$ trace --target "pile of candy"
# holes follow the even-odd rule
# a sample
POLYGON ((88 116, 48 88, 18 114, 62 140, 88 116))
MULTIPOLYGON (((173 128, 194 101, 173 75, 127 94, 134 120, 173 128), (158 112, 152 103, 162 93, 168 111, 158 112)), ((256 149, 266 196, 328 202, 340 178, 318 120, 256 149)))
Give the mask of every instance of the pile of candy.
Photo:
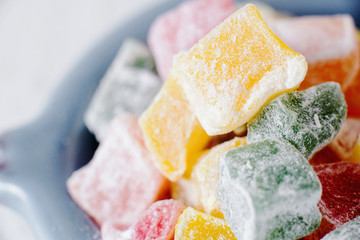
POLYGON ((360 39, 351 17, 347 15, 292 17, 278 13, 260 5, 260 10, 265 22, 254 5, 248 4, 240 9, 232 0, 191 0, 158 17, 151 27, 148 38, 149 50, 145 44, 133 39, 125 41, 117 57, 102 81, 86 113, 85 122, 101 143, 90 163, 73 173, 67 183, 70 195, 99 226, 104 240, 126 239, 130 240, 215 239, 261 240, 266 239, 324 239, 329 240, 360 239, 360 39))

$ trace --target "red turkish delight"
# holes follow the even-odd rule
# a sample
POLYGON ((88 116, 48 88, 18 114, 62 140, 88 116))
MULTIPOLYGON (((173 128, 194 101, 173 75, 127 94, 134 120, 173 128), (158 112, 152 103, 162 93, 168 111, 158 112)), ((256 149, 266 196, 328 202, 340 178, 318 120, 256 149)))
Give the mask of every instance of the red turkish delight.
POLYGON ((360 163, 344 162, 338 162, 336 163, 319 165, 314 167, 314 169, 318 176, 322 185, 323 190, 321 199, 319 203, 319 209, 323 216, 322 222, 319 228, 312 234, 306 238, 307 240, 312 239, 319 239, 329 232, 347 222, 359 216, 360 216, 360 163))

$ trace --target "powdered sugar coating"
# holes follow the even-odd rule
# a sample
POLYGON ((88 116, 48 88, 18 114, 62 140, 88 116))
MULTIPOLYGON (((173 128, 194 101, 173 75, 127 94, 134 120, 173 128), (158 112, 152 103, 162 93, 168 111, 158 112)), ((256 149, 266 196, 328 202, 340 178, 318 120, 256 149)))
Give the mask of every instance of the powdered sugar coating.
POLYGON ((95 134, 99 142, 103 139, 111 122, 116 116, 127 113, 139 115, 146 109, 161 87, 162 82, 154 72, 154 62, 150 53, 146 46, 141 42, 134 39, 126 39, 112 64, 101 81, 93 97, 85 115, 85 122, 88 128, 95 134))
POLYGON ((243 125, 255 115, 264 103, 277 94, 295 89, 305 77, 307 65, 304 57, 290 49, 274 35, 262 20, 254 5, 249 4, 232 15, 215 28, 188 51, 177 55, 174 60, 175 73, 179 76, 180 81, 191 106, 207 134, 216 135, 229 132, 243 125))
POLYGON ((236 137, 234 139, 227 141, 216 146, 212 148, 207 152, 202 155, 197 162, 193 169, 192 175, 192 179, 197 183, 198 188, 200 192, 200 199, 203 211, 206 213, 214 216, 223 218, 223 215, 221 211, 220 203, 217 196, 217 185, 219 178, 219 170, 220 156, 225 152, 233 148, 246 144, 246 141, 245 137, 240 138, 236 137))
POLYGON ((167 200, 159 201, 153 204, 133 227, 134 231, 134 240, 169 240, 173 239, 175 231, 175 226, 181 213, 182 213, 185 207, 181 202, 171 199, 167 200))
POLYGON ((353 79, 344 93, 345 95, 349 110, 348 114, 352 116, 359 117, 360 117, 360 93, 359 95, 360 89, 360 35, 358 30, 358 45, 358 50, 359 62, 358 66, 359 68, 356 75, 353 79))
POLYGON ((191 164, 193 156, 202 150, 208 142, 210 137, 206 134, 192 110, 178 82, 177 78, 171 75, 147 110, 142 114, 139 121, 144 137, 145 142, 147 147, 153 156, 154 163, 158 168, 169 180, 174 181, 183 176, 189 164, 191 164))
POLYGON ((175 230, 175 226, 177 222, 180 215, 185 207, 181 202, 175 200, 170 199, 158 201, 152 204, 137 221, 132 227, 126 230, 119 229, 116 225, 110 222, 106 222, 101 229, 102 235, 102 240, 169 240, 173 239, 175 230))
POLYGON ((178 222, 176 226, 175 235, 175 240, 196 240, 200 239, 219 240, 236 240, 236 239, 230 228, 223 219, 217 218, 207 214, 203 213, 192 208, 188 206, 181 215, 178 222))
POLYGON ((358 217, 344 224, 335 230, 326 235, 322 240, 360 240, 360 217, 358 217))
POLYGON ((149 30, 148 43, 156 61, 157 69, 161 77, 164 81, 168 78, 172 64, 172 60, 174 55, 181 51, 189 49, 208 32, 236 10, 233 0, 191 0, 181 4, 176 8, 158 17, 149 30))
POLYGON ((296 17, 283 20, 279 20, 269 21, 270 27, 274 33, 293 49, 304 55, 309 64, 308 73, 300 88, 305 89, 311 86, 319 84, 328 81, 332 81, 339 82, 343 90, 347 89, 353 80, 359 68, 359 53, 356 32, 356 28, 353 20, 350 15, 334 15, 330 16, 312 16, 296 17))
POLYGON ((253 120, 248 123, 248 130, 247 141, 250 143, 260 141, 267 138, 272 139, 280 138, 290 142, 293 145, 308 159, 315 153, 331 141, 336 135, 345 119, 347 109, 343 94, 340 88, 339 84, 330 82, 315 86, 304 91, 292 92, 283 94, 273 100, 266 105, 253 120))
POLYGON ((195 179, 183 177, 174 182, 171 182, 171 196, 172 198, 182 202, 188 207, 192 207, 199 210, 202 210, 202 205, 200 199, 200 191, 199 186, 196 181, 193 180, 195 179))
POLYGON ((289 18, 269 21, 269 26, 274 33, 287 44, 296 51, 304 55, 308 63, 312 63, 324 61, 331 59, 343 58, 347 56, 355 49, 357 49, 356 35, 356 31, 352 17, 348 15, 334 15, 332 16, 309 16, 289 18))
POLYGON ((321 193, 321 185, 315 173, 302 154, 290 144, 283 141, 265 140, 260 142, 248 144, 228 151, 220 159, 220 180, 218 186, 218 195, 225 218, 238 240, 288 239, 297 239, 311 233, 320 225, 321 215, 316 205, 320 199, 321 193))
POLYGON ((337 136, 330 142, 329 147, 337 154, 339 158, 345 161, 351 158, 353 151, 353 150, 357 143, 360 137, 360 119, 356 118, 350 118, 350 117, 345 119, 337 136))
POLYGON ((106 221, 101 227, 101 239, 104 240, 132 240, 133 233, 133 229, 131 228, 130 228, 126 230, 122 229, 122 227, 117 226, 111 221, 106 221))
POLYGON ((325 164, 313 167, 320 180, 323 187, 323 193, 319 204, 320 210, 324 216, 335 228, 340 226, 346 222, 352 219, 360 216, 360 163, 338 162, 339 163, 325 164))
POLYGON ((137 122, 138 118, 134 116, 125 115, 115 119, 112 123, 108 134, 97 150, 93 158, 89 164, 73 173, 66 183, 70 194, 80 207, 90 215, 100 226, 106 221, 112 220, 114 224, 120 226, 124 229, 132 225, 137 218, 142 214, 144 210, 160 197, 163 195, 168 185, 167 181, 153 165, 151 157, 144 144, 141 132, 137 122))

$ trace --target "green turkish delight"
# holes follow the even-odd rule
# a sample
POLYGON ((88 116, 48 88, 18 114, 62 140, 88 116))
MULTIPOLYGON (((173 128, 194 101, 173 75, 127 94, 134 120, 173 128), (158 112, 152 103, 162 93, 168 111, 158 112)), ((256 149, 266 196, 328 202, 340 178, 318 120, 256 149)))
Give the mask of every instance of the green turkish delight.
POLYGON ((339 130, 346 116, 347 108, 343 94, 338 83, 329 82, 312 87, 304 91, 286 93, 279 96, 264 106, 257 116, 257 117, 248 123, 248 129, 247 142, 250 143, 259 141, 265 139, 283 139, 289 142, 299 150, 308 159, 315 153, 331 141, 335 136, 339 130))
POLYGON ((360 217, 358 217, 344 224, 338 228, 327 234, 322 240, 360 240, 360 217))
POLYGON ((100 141, 104 138, 109 127, 111 121, 118 116, 127 114, 140 115, 149 105, 161 87, 162 82, 154 71, 155 65, 149 50, 144 43, 134 39, 130 38, 125 40, 113 62, 101 81, 93 97, 85 115, 85 122, 87 127, 95 134, 96 138, 100 141))
POLYGON ((297 239, 307 235, 317 229, 321 221, 321 215, 317 206, 321 196, 321 185, 315 173, 305 157, 289 143, 282 140, 266 140, 235 148, 222 155, 220 162, 220 177, 218 185, 218 195, 223 213, 228 223, 238 240, 291 239, 297 239))

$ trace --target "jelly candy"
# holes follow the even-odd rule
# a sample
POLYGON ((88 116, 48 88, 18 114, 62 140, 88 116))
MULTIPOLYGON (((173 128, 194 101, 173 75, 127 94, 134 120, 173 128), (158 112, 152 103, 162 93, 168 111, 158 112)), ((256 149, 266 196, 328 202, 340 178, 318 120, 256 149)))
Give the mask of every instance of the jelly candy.
POLYGON ((207 149, 199 153, 194 161, 196 163, 193 167, 188 169, 184 176, 176 181, 171 183, 172 198, 183 201, 182 202, 186 205, 217 217, 224 218, 220 208, 220 204, 217 197, 217 190, 218 174, 220 155, 231 148, 246 144, 246 140, 245 137, 241 138, 236 137, 233 139, 222 143, 210 149, 207 149))
POLYGON ((310 158, 309 163, 313 166, 329 163, 340 162, 341 160, 333 150, 327 145, 319 151, 317 152, 310 158))
POLYGON ((126 39, 112 64, 101 81, 93 97, 85 115, 85 122, 87 126, 95 135, 99 142, 103 139, 112 120, 117 116, 126 113, 139 115, 146 109, 161 87, 162 82, 153 71, 154 67, 154 63, 149 51, 143 43, 133 39, 126 39))
POLYGON ((308 16, 291 18, 269 22, 271 30, 290 47, 296 51, 304 55, 309 65, 307 74, 304 80, 300 86, 300 90, 329 81, 334 81, 339 83, 344 91, 353 80, 358 68, 359 63, 359 59, 355 24, 351 16, 347 15, 335 15, 333 16, 308 16))
POLYGON ((242 137, 246 136, 247 132, 247 125, 245 124, 240 127, 228 133, 219 135, 212 136, 206 147, 206 149, 210 149, 220 144, 233 139, 236 137, 242 137))
POLYGON ((173 56, 180 51, 189 49, 208 32, 236 10, 233 0, 194 0, 184 2, 174 9, 158 17, 152 25, 149 31, 148 40, 149 46, 154 56, 159 74, 164 81, 169 77, 172 64, 173 56))
POLYGON ((335 230, 326 235, 322 240, 360 240, 360 217, 358 217, 346 223, 335 230))
POLYGON ((218 186, 218 195, 225 218, 237 238, 249 240, 254 239, 297 239, 313 232, 320 225, 321 215, 317 206, 321 196, 321 185, 314 171, 302 154, 288 142, 271 140, 263 141, 249 144, 232 149, 222 155, 220 162, 220 178, 218 186))
MULTIPOLYGON (((291 15, 290 14, 286 12, 282 12, 265 3, 264 1, 253 1, 252 3, 255 5, 261 16, 264 21, 267 22, 271 21, 275 19, 282 19, 291 17, 291 15)), ((238 8, 241 8, 245 6, 248 2, 244 1, 237 1, 236 4, 238 8)))
POLYGON ((153 203, 130 229, 124 231, 119 229, 110 222, 105 223, 101 230, 103 240, 117 240, 121 239, 126 240, 172 240, 174 236, 175 226, 177 222, 180 215, 185 207, 181 202, 170 199, 168 200, 164 200, 153 203))
POLYGON ((282 41, 273 34, 261 18, 254 5, 249 4, 236 12, 215 28, 197 43, 188 51, 177 55, 174 59, 174 72, 181 80, 181 84, 187 97, 203 128, 210 135, 216 135, 229 132, 243 125, 255 115, 267 101, 280 93, 296 89, 304 78, 307 70, 307 64, 304 57, 288 48, 282 41))
MULTIPOLYGON (((319 208, 321 213, 328 223, 326 227, 328 231, 335 229, 348 221, 360 216, 360 163, 342 162, 338 162, 336 163, 319 165, 314 167, 314 169, 320 180, 323 190, 321 199, 319 203, 319 208)), ((317 230, 325 234, 326 232, 321 227, 317 230)))
POLYGON ((145 147, 140 129, 137 122, 138 118, 134 116, 124 115, 114 119, 106 136, 100 145, 90 163, 82 168, 74 172, 68 180, 67 185, 69 193, 82 209, 86 212, 100 225, 109 220, 113 220, 115 224, 124 228, 131 226, 138 217, 155 201, 162 198, 168 187, 169 183, 161 174, 152 163, 150 154, 145 147))
POLYGON ((217 217, 223 218, 219 201, 217 195, 217 185, 219 177, 219 166, 220 156, 225 152, 235 147, 246 144, 246 137, 241 138, 235 137, 235 138, 226 142, 220 144, 214 147, 200 157, 198 161, 194 167, 192 174, 192 178, 196 182, 200 192, 200 198, 202 209, 205 213, 210 214, 217 217))
POLYGON ((155 164, 168 179, 175 181, 181 177, 185 172, 188 165, 191 165, 192 156, 202 150, 206 145, 210 138, 202 128, 184 95, 182 89, 179 85, 177 79, 171 75, 162 88, 149 108, 141 115, 139 123, 144 135, 145 142, 147 147, 153 156, 155 164))
POLYGON ((352 162, 356 162, 360 163, 360 135, 354 146, 352 150, 351 155, 345 160, 348 161, 352 162))
POLYGON ((180 217, 176 226, 175 235, 175 240, 187 240, 210 239, 216 239, 236 240, 236 239, 230 228, 223 219, 217 218, 204 213, 198 211, 190 207, 187 207, 180 216, 180 217))
POLYGON ((335 136, 339 130, 346 116, 346 101, 338 83, 329 82, 312 87, 304 91, 293 92, 283 94, 268 103, 253 120, 248 123, 248 132, 247 139, 248 143, 255 142, 267 138, 273 139, 276 138, 284 139, 293 145, 308 159, 317 151, 330 142, 335 136))
POLYGON ((198 185, 194 180, 194 179, 182 177, 175 182, 171 182, 171 197, 184 203, 185 206, 189 206, 199 210, 202 210, 202 205, 200 199, 200 190, 198 185))
POLYGON ((360 119, 347 117, 341 127, 339 132, 335 138, 326 146, 318 152, 310 159, 309 163, 314 166, 327 163, 331 163, 343 161, 356 162, 360 162, 360 119))
MULTIPOLYGON (((359 68, 357 74, 344 93, 348 106, 348 113, 351 117, 352 116, 360 117, 360 93, 359 95, 360 89, 360 59, 359 61, 359 68)), ((358 54, 360 57, 360 34, 358 34, 358 54)))
POLYGON ((337 136, 332 140, 328 146, 338 155, 338 157, 344 161, 350 160, 351 161, 353 155, 353 151, 355 147, 356 146, 360 136, 360 119, 352 118, 347 118, 342 126, 337 136))

